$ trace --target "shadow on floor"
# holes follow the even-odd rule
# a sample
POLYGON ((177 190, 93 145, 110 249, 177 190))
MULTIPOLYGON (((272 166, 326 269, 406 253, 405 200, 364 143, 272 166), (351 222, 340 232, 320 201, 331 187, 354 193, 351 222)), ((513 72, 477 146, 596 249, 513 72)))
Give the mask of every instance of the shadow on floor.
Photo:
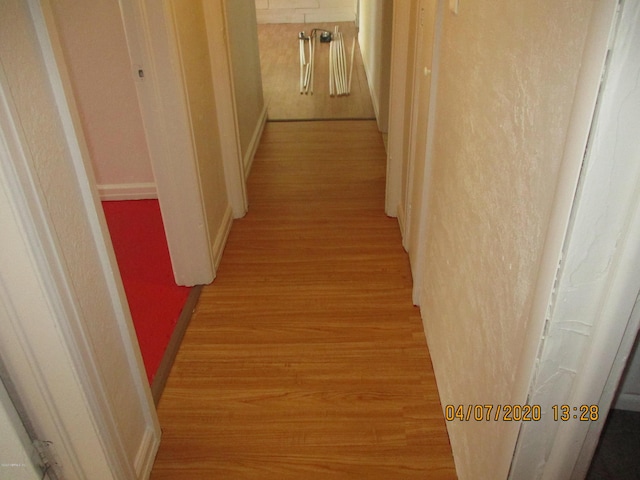
POLYGON ((640 412, 621 410, 611 410, 601 436, 600 441, 587 476, 586 480, 640 480, 640 412))

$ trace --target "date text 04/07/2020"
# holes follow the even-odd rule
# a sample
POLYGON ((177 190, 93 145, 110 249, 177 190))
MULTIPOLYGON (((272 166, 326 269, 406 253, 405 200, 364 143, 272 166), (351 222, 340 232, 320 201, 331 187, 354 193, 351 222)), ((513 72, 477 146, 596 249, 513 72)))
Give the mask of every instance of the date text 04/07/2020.
MULTIPOLYGON (((463 405, 445 405, 445 421, 452 421, 538 421, 542 420, 542 409, 540 405, 484 404, 475 404, 463 405)), ((598 405, 582 405, 578 406, 562 405, 552 405, 551 410, 554 421, 567 421, 571 420, 584 421, 595 421, 599 420, 599 409, 598 405)))

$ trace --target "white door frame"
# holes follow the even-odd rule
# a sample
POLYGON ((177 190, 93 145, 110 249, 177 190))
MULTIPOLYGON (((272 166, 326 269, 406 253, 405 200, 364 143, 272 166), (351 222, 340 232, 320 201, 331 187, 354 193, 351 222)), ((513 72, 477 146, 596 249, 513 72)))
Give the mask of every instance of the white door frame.
MULTIPOLYGON (((427 214, 429 207, 429 196, 431 181, 431 168, 433 153, 433 145, 434 141, 439 69, 440 41, 445 4, 444 0, 429 0, 436 2, 433 30, 433 48, 431 62, 429 98, 429 105, 425 148, 423 152, 416 152, 424 157, 420 159, 422 163, 422 175, 418 178, 414 178, 410 189, 408 189, 412 197, 410 201, 414 205, 407 217, 406 224, 409 228, 409 252, 414 251, 413 270, 414 281, 412 291, 413 305, 420 305, 424 279, 427 229, 427 214)), ((426 75, 427 71, 419 71, 415 74, 426 75)), ((418 66, 418 71, 428 67, 418 66)))
POLYGON ((54 455, 68 478, 147 478, 160 441, 160 429, 127 304, 101 210, 93 176, 76 111, 70 96, 69 82, 65 71, 59 69, 60 45, 48 29, 53 16, 47 2, 29 0, 4 6, 17 14, 20 24, 15 27, 32 41, 21 64, 0 65, 0 196, 0 215, 3 228, 3 247, 0 251, 0 350, 5 367, 38 434, 52 445, 54 455), (43 194, 41 174, 46 173, 41 154, 38 165, 27 141, 24 121, 36 117, 58 142, 51 150, 63 155, 65 173, 50 179, 59 191, 65 193, 68 204, 55 205, 43 194), (17 111, 7 72, 20 72, 23 67, 43 86, 41 111, 17 111), (119 372, 121 384, 105 377, 105 358, 100 357, 91 339, 97 326, 105 333, 104 341, 113 346, 111 361, 127 369, 119 372), (61 246, 77 245, 81 238, 89 239, 78 258, 66 257, 61 246), (72 213, 74 231, 63 228, 67 224, 52 212, 61 208, 72 213), (88 286, 83 281, 82 265, 88 267, 95 282, 88 286), (138 444, 128 436, 128 428, 142 429, 138 444), (129 406, 135 416, 130 425, 123 424, 128 412, 122 405, 129 406))
POLYGON ((538 297, 545 325, 538 326, 544 335, 535 345, 539 355, 533 355, 536 365, 528 390, 528 403, 543 405, 543 421, 522 424, 510 474, 513 479, 542 478, 546 479, 565 478, 582 479, 587 472, 615 392, 638 330, 640 311, 638 304, 640 285, 640 151, 637 145, 637 133, 640 126, 640 88, 637 82, 640 75, 640 56, 636 48, 640 40, 640 3, 625 1, 618 19, 618 1, 596 2, 577 94, 567 154, 577 157, 584 151, 584 162, 570 162, 571 176, 566 169, 561 179, 568 181, 556 210, 572 220, 569 225, 554 224, 568 232, 564 240, 561 229, 550 246, 560 251, 562 260, 545 298, 538 297), (579 420, 581 405, 597 405, 599 420, 594 422, 579 420), (566 422, 553 420, 552 405, 567 405, 572 409, 566 422), (572 175, 580 175, 579 186, 574 199, 570 187, 572 175), (605 76, 598 96, 603 71, 605 76))
POLYGON ((405 123, 405 112, 411 106, 407 104, 406 98, 407 90, 407 73, 411 64, 408 55, 410 42, 411 2, 394 2, 393 10, 392 45, 390 77, 390 94, 388 144, 385 204, 385 211, 388 216, 398 217, 401 231, 404 236, 404 214, 402 204, 402 180, 403 164, 407 147, 404 141, 404 130, 409 127, 405 123))
POLYGON ((224 0, 204 1, 205 20, 209 44, 214 93, 217 113, 227 192, 233 213, 234 218, 242 218, 248 210, 248 199, 246 189, 246 180, 247 174, 240 144, 238 117, 235 100, 236 96, 231 63, 231 55, 227 32, 227 14, 224 0))
POLYGON ((0 363, 0 430, 3 434, 0 438, 0 477, 17 480, 42 480, 42 463, 37 461, 33 453, 33 439, 30 437, 21 415, 13 402, 4 382, 2 365, 0 363))
MULTIPOLYGON (((419 18, 412 18, 408 2, 402 5, 394 5, 391 80, 389 135, 385 205, 387 215, 398 217, 404 246, 409 255, 413 279, 412 297, 414 305, 419 305, 424 273, 424 241, 427 227, 426 223, 431 173, 431 164, 436 108, 440 36, 444 9, 444 0, 426 0, 437 2, 433 30, 433 51, 429 72, 420 60, 424 54, 421 29, 419 23, 419 18), (419 86, 420 81, 425 74, 430 77, 429 106, 427 117, 427 129, 424 149, 416 150, 416 143, 418 135, 418 104, 423 98, 419 86), (414 43, 414 57, 409 59, 405 53, 410 43, 414 43), (415 38, 409 38, 411 22, 416 22, 415 38), (408 144, 403 140, 405 129, 410 129, 408 144), (406 77, 409 73, 413 79, 411 86, 407 86, 406 77), (406 178, 403 179, 403 169, 407 170, 406 178), (410 111, 409 125, 405 121, 410 111), (412 92, 407 99, 407 88, 412 92), (416 175, 416 171, 420 171, 421 175, 416 175)), ((425 0, 419 0, 417 7, 419 12, 425 0)))
MULTIPOLYGON (((208 180, 200 178, 190 124, 185 85, 181 73, 177 39, 168 0, 119 0, 134 76, 143 120, 170 254, 176 282, 180 285, 209 284, 215 276, 214 258, 210 249, 210 236, 205 213, 201 198, 201 183, 208 180), (141 79, 137 73, 140 68, 145 72, 141 79)), ((216 102, 224 169, 228 198, 235 218, 241 217, 248 211, 243 160, 240 149, 226 34, 223 0, 204 3, 212 66, 216 67, 213 86, 216 102)))

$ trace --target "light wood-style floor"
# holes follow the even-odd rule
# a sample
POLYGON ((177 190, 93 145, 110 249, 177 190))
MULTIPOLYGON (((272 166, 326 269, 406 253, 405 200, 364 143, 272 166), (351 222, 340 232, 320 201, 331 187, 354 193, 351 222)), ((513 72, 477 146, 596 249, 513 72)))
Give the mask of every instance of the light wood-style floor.
POLYGON ((353 21, 340 23, 294 24, 258 24, 258 31, 264 96, 268 106, 268 116, 270 120, 300 120, 323 119, 374 119, 375 115, 360 51, 357 42, 351 93, 347 96, 329 96, 329 44, 320 42, 318 37, 316 45, 314 94, 299 94, 300 67, 298 34, 303 30, 308 37, 314 27, 333 31, 336 24, 343 33, 348 63, 350 59, 352 43, 356 30, 353 21))
POLYGON ((215 283, 204 288, 158 407, 163 437, 151 479, 299 480, 320 479, 456 479, 453 460, 418 309, 411 305, 411 279, 407 256, 403 250, 396 220, 384 216, 385 152, 375 121, 268 122, 249 179, 250 212, 234 223, 215 283))

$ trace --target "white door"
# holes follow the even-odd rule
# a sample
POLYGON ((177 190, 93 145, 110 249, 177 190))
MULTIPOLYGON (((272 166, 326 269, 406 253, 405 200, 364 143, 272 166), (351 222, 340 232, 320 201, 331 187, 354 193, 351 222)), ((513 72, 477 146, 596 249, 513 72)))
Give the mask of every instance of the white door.
POLYGON ((432 71, 434 67, 433 63, 434 47, 435 43, 437 0, 420 0, 418 11, 418 19, 415 41, 415 64, 411 102, 411 118, 408 162, 406 172, 403 201, 405 218, 403 237, 405 247, 408 251, 413 277, 413 303, 418 304, 423 272, 421 265, 423 261, 424 248, 420 248, 420 238, 423 238, 424 220, 426 216, 426 201, 428 194, 431 133, 429 121, 431 114, 432 87, 434 76, 432 71))

